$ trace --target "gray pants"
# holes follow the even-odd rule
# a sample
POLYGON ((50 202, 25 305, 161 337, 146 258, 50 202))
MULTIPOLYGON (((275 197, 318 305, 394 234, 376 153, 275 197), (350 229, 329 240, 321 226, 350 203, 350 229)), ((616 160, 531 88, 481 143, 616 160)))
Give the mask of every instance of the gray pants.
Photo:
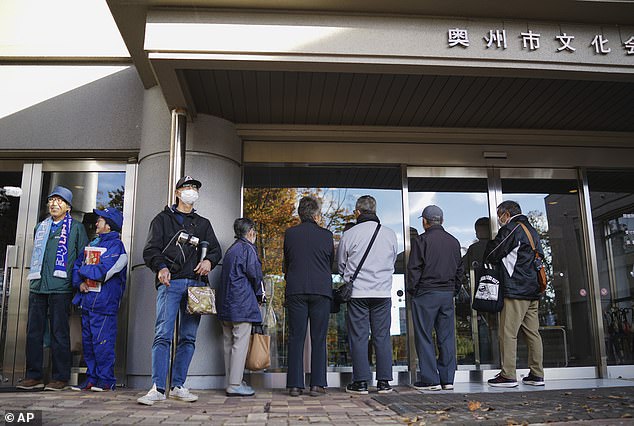
POLYGON ((376 356, 376 380, 392 381, 392 348, 390 331, 391 325, 391 298, 353 298, 347 305, 347 328, 353 367, 353 381, 371 381, 372 375, 368 358, 368 340, 371 329, 372 341, 376 356))
POLYGON ((246 359, 249 346, 252 326, 251 322, 240 322, 236 323, 223 321, 222 326, 223 330, 224 350, 225 374, 227 378, 227 386, 239 386, 242 382, 246 359))

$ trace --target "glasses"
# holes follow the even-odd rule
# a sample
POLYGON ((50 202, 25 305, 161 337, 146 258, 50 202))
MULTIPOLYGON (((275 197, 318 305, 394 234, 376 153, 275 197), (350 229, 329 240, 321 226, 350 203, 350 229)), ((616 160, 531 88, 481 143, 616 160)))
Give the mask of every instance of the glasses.
POLYGON ((61 205, 65 204, 65 201, 62 199, 58 197, 53 197, 48 199, 47 203, 49 206, 52 205, 56 204, 61 206, 61 205))

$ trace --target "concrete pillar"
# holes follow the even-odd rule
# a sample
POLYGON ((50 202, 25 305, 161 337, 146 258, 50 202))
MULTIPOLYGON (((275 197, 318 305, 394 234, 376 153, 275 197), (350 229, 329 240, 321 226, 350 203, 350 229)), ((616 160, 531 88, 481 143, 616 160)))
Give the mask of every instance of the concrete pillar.
MULTIPOLYGON (((170 113, 158 87, 146 91, 144 100, 143 127, 140 149, 134 221, 134 233, 131 259, 132 271, 129 280, 129 307, 127 350, 127 383, 129 387, 148 389, 151 385, 151 350, 154 334, 156 295, 154 284, 154 275, 144 264, 142 256, 150 221, 165 205, 165 193, 169 170, 170 113)), ((188 123, 185 174, 193 176, 202 182, 200 198, 195 207, 199 214, 208 218, 211 222, 224 252, 233 241, 232 221, 240 214, 241 162, 241 142, 232 123, 215 117, 199 115, 194 123, 188 123)), ((198 333, 196 348, 185 386, 193 388, 224 388, 224 366, 221 329, 215 316, 203 316, 198 333)), ((213 285, 219 278, 220 266, 212 270, 211 281, 213 285)))

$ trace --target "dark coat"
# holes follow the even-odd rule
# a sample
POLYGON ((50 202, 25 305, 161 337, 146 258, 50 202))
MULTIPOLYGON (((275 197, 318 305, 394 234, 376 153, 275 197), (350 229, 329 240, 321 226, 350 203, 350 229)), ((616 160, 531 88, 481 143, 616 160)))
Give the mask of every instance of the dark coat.
POLYGON ((308 294, 321 295, 332 298, 332 280, 331 271, 334 258, 334 245, 332 232, 311 221, 307 221, 286 230, 284 240, 284 268, 286 284, 286 296, 298 294, 308 294))
MULTIPOLYGON (((209 220, 193 212, 186 214, 176 211, 174 206, 170 207, 166 206, 151 222, 147 241, 143 251, 143 257, 147 266, 156 274, 164 267, 169 267, 172 279, 179 279, 186 278, 195 279, 199 277, 193 272, 200 259, 197 248, 189 244, 184 244, 180 248, 175 245, 175 237, 182 231, 209 243, 206 259, 210 261, 213 269, 219 262, 222 256, 221 248, 209 220)), ((157 276, 155 283, 157 289, 160 284, 157 276)))
POLYGON ((92 246, 106 248, 105 252, 100 256, 100 262, 95 265, 84 265, 84 252, 82 251, 75 263, 73 270, 73 286, 77 291, 81 283, 86 279, 90 279, 102 282, 100 292, 77 293, 72 303, 78 305, 83 309, 88 310, 102 314, 113 315, 117 314, 125 287, 128 258, 118 232, 110 232, 101 235, 91 243, 92 246))
POLYGON ((484 257, 484 263, 501 263, 504 276, 504 296, 513 299, 536 300, 540 298, 539 286, 534 261, 535 256, 527 235, 519 223, 523 223, 529 230, 538 251, 543 260, 543 253, 539 236, 537 232, 530 224, 525 215, 516 215, 510 219, 507 224, 500 228, 495 239, 490 241, 485 251, 484 257))
POLYGON ((256 247, 244 238, 239 238, 226 252, 223 261, 220 284, 216 291, 216 305, 218 319, 222 321, 235 322, 244 322, 261 323, 262 319, 257 297, 262 295, 262 281, 263 277, 261 263, 257 254, 256 247))
POLYGON ((413 295, 419 295, 429 291, 438 291, 453 292, 456 296, 461 286, 464 269, 461 254, 460 243, 440 225, 433 225, 422 234, 412 241, 412 247, 408 263, 408 292, 413 295))

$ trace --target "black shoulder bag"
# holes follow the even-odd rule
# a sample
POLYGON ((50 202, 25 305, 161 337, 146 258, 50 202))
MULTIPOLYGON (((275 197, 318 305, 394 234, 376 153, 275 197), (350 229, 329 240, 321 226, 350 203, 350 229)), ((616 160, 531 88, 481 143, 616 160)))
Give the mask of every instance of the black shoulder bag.
POLYGON ((356 270, 353 275, 348 282, 344 282, 341 286, 333 290, 333 298, 336 303, 340 304, 349 302, 351 299, 353 287, 353 282, 357 277, 365 261, 374 242, 379 231, 381 225, 377 224, 376 228, 367 248, 356 270))

